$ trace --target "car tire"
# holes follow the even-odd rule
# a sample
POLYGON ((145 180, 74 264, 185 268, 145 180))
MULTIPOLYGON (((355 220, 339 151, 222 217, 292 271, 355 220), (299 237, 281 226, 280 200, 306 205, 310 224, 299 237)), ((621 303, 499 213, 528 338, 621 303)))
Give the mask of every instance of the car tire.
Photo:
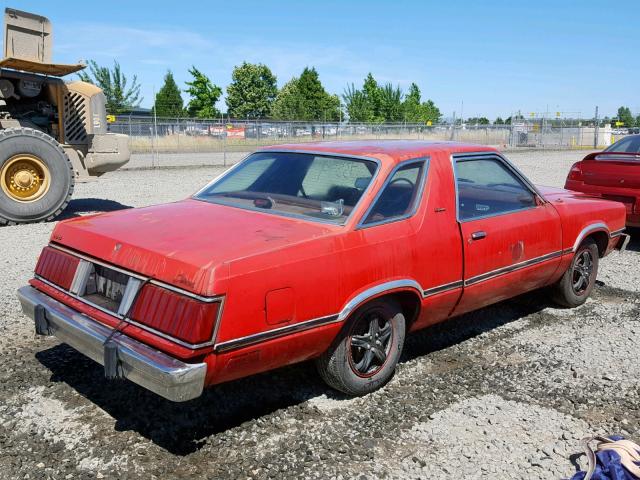
POLYGON ((576 307, 582 305, 590 295, 595 285, 598 270, 599 258, 599 251, 595 240, 588 238, 579 246, 569 267, 562 277, 554 287, 553 298, 558 304, 567 307, 576 307))
POLYGON ((57 141, 45 133, 35 129, 23 127, 0 130, 0 214, 0 225, 10 225, 51 220, 61 213, 69 203, 74 190, 75 180, 72 164, 65 152, 57 141))
POLYGON ((352 396, 361 396, 374 391, 386 384, 392 377, 401 354, 405 337, 405 318, 399 305, 395 301, 380 299, 371 302, 360 308, 351 316, 330 348, 315 361, 320 375, 327 384, 335 389, 352 396))

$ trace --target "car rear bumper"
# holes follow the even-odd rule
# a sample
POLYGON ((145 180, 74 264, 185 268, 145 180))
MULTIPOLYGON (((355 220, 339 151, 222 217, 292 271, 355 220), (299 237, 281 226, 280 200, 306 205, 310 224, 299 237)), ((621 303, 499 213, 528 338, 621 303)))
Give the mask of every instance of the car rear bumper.
MULTIPOLYGON (((207 367, 205 363, 188 364, 173 358, 125 335, 118 333, 111 340, 117 349, 115 367, 121 376, 163 397, 176 402, 186 401, 200 396, 203 391, 207 367)), ((72 309, 30 286, 26 286, 18 289, 18 296, 25 314, 36 321, 38 333, 52 335, 98 363, 105 366, 105 343, 113 330, 72 309), (38 316, 44 317, 44 332, 42 323, 43 319, 38 316)))

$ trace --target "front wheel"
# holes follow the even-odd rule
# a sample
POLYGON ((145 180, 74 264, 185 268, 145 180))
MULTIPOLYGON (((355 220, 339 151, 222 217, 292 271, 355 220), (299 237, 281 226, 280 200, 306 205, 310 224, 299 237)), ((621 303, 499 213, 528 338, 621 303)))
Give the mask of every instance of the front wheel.
POLYGON ((349 395, 358 396, 372 392, 387 383, 392 377, 401 354, 405 336, 405 319, 398 304, 390 300, 375 300, 361 308, 351 317, 334 343, 316 362, 320 375, 328 385, 349 395))
POLYGON ((594 288, 598 270, 599 254, 598 247, 593 239, 586 239, 577 250, 571 263, 568 269, 560 280, 554 287, 554 300, 561 305, 568 307, 576 307, 583 304, 589 296, 594 288))

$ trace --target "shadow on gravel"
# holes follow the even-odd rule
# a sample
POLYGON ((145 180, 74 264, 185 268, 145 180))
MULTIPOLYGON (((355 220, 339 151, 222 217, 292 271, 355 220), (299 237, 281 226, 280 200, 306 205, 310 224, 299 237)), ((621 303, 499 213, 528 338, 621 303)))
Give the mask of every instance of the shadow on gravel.
MULTIPOLYGON (((289 409, 288 414, 296 417, 296 408, 307 400, 324 394, 338 401, 346 397, 326 387, 319 378, 312 363, 307 362, 223 384, 206 390, 200 398, 184 403, 174 403, 163 399, 127 381, 108 381, 104 379, 103 368, 66 345, 59 345, 36 354, 36 359, 52 372, 51 381, 66 383, 114 418, 116 431, 135 431, 173 454, 187 455, 198 450, 208 442, 219 442, 215 435, 248 421, 255 420, 281 409, 289 409)), ((550 304, 543 292, 536 292, 483 309, 426 329, 408 336, 401 362, 442 350, 475 336, 543 309, 550 304)))
POLYGON ((93 198, 81 198, 79 199, 72 199, 63 213, 51 221, 56 221, 79 217, 80 216, 93 213, 101 213, 114 211, 131 208, 132 206, 122 204, 113 200, 93 198))
POLYGON ((540 290, 525 294, 485 308, 462 315, 411 334, 406 339, 401 362, 406 361, 448 348, 469 339, 477 336, 501 326, 518 320, 524 317, 538 312, 548 307, 559 308, 550 299, 546 290, 540 290))
MULTIPOLYGON (((104 368, 66 345, 62 344, 35 354, 37 360, 52 372, 51 381, 66 383, 115 419, 115 431, 134 431, 175 455, 183 456, 197 451, 208 442, 216 442, 215 435, 242 424, 270 414, 278 410, 294 408, 288 412, 295 417, 295 406, 315 397, 325 394, 331 398, 345 398, 324 385, 318 377, 313 365, 308 362, 224 384, 206 390, 200 398, 185 403, 172 403, 128 381, 108 381, 104 379, 104 368)), ((255 444, 247 448, 256 448, 255 444)))

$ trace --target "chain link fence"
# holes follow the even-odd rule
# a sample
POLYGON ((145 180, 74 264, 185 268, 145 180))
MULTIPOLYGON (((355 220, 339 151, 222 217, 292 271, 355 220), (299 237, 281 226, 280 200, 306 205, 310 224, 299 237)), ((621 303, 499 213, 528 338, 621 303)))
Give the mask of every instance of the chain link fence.
POLYGON ((228 165, 236 162, 260 146, 284 143, 299 143, 315 141, 381 139, 408 139, 442 141, 457 141, 495 146, 503 150, 516 149, 586 149, 609 145, 613 139, 611 127, 607 125, 603 127, 584 126, 579 122, 554 122, 544 119, 530 119, 508 125, 439 124, 434 125, 399 123, 369 124, 351 123, 309 122, 242 121, 210 120, 183 118, 155 118, 147 116, 118 116, 110 126, 110 132, 129 134, 132 157, 129 168, 192 165, 228 165))

